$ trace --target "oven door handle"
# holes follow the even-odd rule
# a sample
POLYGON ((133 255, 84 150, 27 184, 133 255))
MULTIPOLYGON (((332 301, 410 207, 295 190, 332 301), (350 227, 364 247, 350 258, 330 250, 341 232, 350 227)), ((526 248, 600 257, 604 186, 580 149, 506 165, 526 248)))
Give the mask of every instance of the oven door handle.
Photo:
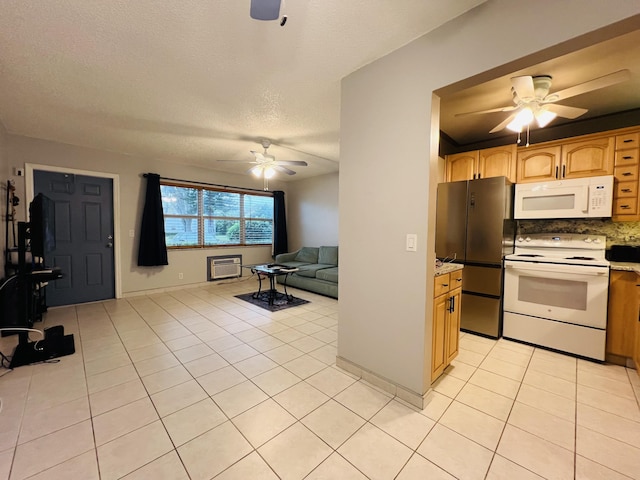
POLYGON ((505 269, 528 271, 548 272, 553 274, 558 273, 564 273, 581 275, 602 276, 608 276, 609 272, 609 268, 605 267, 596 267, 581 265, 551 264, 543 264, 531 262, 505 262, 505 269))

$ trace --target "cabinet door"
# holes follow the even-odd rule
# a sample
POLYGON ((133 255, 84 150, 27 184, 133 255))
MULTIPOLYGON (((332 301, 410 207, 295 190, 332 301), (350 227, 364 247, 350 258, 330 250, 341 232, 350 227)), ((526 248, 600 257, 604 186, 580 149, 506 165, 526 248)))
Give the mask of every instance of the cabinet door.
POLYGON ((478 159, 478 151, 465 152, 449 155, 446 158, 446 169, 445 176, 447 182, 450 182, 473 179, 477 169, 478 159))
POLYGON ((523 183, 544 181, 555 180, 559 172, 561 150, 560 146, 553 146, 555 147, 526 148, 519 151, 517 155, 517 183, 523 183))
POLYGON ((635 322, 636 326, 635 331, 635 342, 633 358, 636 368, 638 374, 640 377, 640 274, 636 274, 636 304, 638 307, 638 317, 635 322))
POLYGON ((628 299, 637 299, 636 284, 638 283, 635 272, 621 271, 612 270, 610 274, 610 284, 608 306, 608 317, 606 341, 606 353, 630 358, 634 355, 636 324, 638 320, 638 303, 628 299))
POLYGON ((596 176, 609 175, 613 174, 614 160, 614 145, 615 141, 614 137, 602 137, 589 140, 569 143, 562 145, 562 167, 561 178, 578 178, 596 176))
POLYGON ((450 292, 449 297, 451 304, 448 312, 448 319, 446 327, 447 332, 446 337, 447 346, 446 351, 447 358, 446 362, 447 366, 458 355, 459 341, 461 307, 462 288, 458 288, 450 292))
POLYGON ((446 324, 449 302, 447 293, 435 298, 434 303, 432 334, 432 348, 431 379, 432 382, 443 372, 447 364, 445 359, 447 359, 445 349, 446 345, 445 341, 446 337, 446 324))
POLYGON ((512 182, 516 182, 516 166, 517 146, 515 144, 506 146, 480 150, 479 152, 478 171, 477 178, 487 178, 491 177, 506 176, 512 182))

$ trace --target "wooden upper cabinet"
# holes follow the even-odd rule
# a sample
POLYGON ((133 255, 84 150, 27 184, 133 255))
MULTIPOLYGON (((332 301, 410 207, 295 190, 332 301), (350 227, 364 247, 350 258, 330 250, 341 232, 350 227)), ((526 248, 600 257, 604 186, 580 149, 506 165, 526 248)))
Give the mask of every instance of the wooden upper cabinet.
POLYGON ((561 153, 561 146, 549 146, 536 148, 528 147, 520 150, 517 155, 517 183, 523 183, 556 180, 556 176, 559 172, 561 153))
POLYGON ((607 136, 572 142, 564 142, 546 146, 521 148, 518 152, 517 161, 517 183, 535 182, 609 175, 614 174, 614 153, 615 137, 607 136))
POLYGON ((516 160, 517 150, 515 145, 507 145, 509 146, 497 147, 449 155, 446 158, 446 170, 445 177, 447 182, 502 176, 506 176, 510 181, 515 182, 516 160))
POLYGON ((487 178, 491 177, 506 176, 512 182, 516 182, 516 168, 517 146, 514 144, 510 145, 485 149, 479 151, 479 156, 477 172, 480 178, 487 178))
POLYGON ((607 175, 612 175, 614 167, 614 155, 615 137, 612 136, 595 138, 584 141, 566 143, 562 145, 562 156, 561 163, 562 167, 561 178, 578 178, 607 175))
POLYGON ((473 179, 476 172, 478 161, 479 152, 476 149, 475 151, 465 152, 449 155, 447 155, 446 160, 445 178, 447 182, 452 182, 464 180, 469 180, 473 179))

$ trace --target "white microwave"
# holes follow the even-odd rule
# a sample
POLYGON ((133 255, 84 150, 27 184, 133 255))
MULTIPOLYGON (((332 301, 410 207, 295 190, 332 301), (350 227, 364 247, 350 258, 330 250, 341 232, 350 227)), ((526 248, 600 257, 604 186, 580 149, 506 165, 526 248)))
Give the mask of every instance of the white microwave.
POLYGON ((514 219, 541 219, 611 217, 613 201, 613 175, 531 183, 515 184, 514 213, 514 219))

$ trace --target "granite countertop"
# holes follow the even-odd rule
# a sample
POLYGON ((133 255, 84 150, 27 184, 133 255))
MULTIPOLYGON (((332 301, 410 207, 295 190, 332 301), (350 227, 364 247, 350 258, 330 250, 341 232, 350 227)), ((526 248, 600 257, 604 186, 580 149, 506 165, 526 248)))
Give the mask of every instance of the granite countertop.
POLYGON ((463 264, 451 263, 444 263, 441 267, 436 267, 435 272, 435 276, 439 276, 445 274, 462 269, 463 268, 463 264))
POLYGON ((611 270, 626 271, 633 271, 640 275, 640 263, 628 262, 621 262, 611 261, 610 266, 611 270))

